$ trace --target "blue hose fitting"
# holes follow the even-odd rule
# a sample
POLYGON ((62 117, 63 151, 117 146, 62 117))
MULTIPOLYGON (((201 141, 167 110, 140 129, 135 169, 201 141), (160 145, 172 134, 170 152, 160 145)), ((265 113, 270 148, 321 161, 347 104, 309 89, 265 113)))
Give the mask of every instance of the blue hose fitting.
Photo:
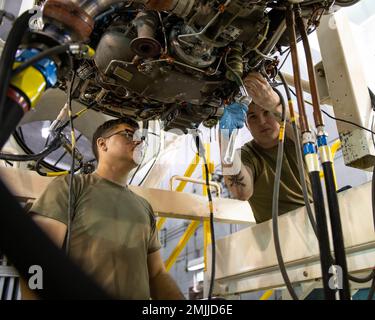
MULTIPOLYGON (((33 67, 40 71, 45 79, 46 83, 46 89, 54 86, 57 82, 57 67, 55 62, 49 57, 46 57, 38 61, 33 64, 33 67)), ((17 62, 24 62, 33 57, 41 52, 39 49, 31 48, 29 49, 23 49, 17 56, 15 60, 17 62)))

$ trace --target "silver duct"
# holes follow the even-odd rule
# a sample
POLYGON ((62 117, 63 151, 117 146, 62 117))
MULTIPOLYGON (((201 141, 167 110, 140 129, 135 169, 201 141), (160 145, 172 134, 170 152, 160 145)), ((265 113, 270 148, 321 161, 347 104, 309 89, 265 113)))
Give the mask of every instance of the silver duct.
MULTIPOLYGON (((163 11, 169 11, 179 16, 183 17, 187 16, 190 12, 196 0, 167 0, 163 1, 157 0, 135 0, 134 3, 139 3, 145 5, 146 9, 150 10, 163 11)), ((75 4, 80 7, 88 14, 92 17, 96 16, 110 6, 119 3, 124 2, 128 2, 123 0, 70 0, 75 4)))

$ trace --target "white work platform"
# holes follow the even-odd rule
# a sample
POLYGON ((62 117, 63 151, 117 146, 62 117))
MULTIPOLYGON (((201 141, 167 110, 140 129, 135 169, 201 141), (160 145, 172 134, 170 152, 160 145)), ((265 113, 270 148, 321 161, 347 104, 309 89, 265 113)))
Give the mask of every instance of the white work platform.
MULTIPOLYGON (((128 186, 132 191, 148 200, 156 214, 161 217, 195 220, 209 220, 209 210, 207 197, 189 193, 178 192, 160 189, 146 188, 135 186, 128 186)), ((49 184, 55 178, 39 176, 36 172, 28 170, 24 170, 16 168, 0 167, 0 177, 10 189, 15 197, 25 200, 38 198, 49 184)), ((255 224, 255 220, 248 202, 223 198, 214 198, 213 200, 215 221, 218 222, 238 224, 255 224)))
MULTIPOLYGON (((216 239, 216 270, 214 294, 221 296, 231 296, 236 294, 266 289, 284 287, 284 282, 278 266, 274 245, 272 230, 272 220, 260 224, 251 226, 221 239, 216 239)), ((347 256, 348 269, 354 275, 358 275, 373 268, 375 264, 375 235, 372 215, 371 192, 371 182, 345 191, 338 194, 345 245, 347 256)), ((283 256, 291 282, 296 283, 319 280, 321 276, 318 242, 309 221, 305 206, 279 217, 279 233, 283 256)), ((205 293, 207 297, 211 269, 211 247, 209 246, 208 268, 205 274, 205 293)))

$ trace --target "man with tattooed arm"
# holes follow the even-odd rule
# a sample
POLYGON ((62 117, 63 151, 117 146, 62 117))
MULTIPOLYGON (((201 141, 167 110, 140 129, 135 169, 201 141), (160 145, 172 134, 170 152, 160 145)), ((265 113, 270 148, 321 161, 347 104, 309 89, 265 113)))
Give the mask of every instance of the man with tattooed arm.
MULTIPOLYGON (((256 222, 260 223, 272 219, 272 197, 274 184, 279 132, 281 115, 281 99, 260 73, 251 73, 246 77, 244 82, 252 101, 249 106, 239 103, 235 103, 225 108, 224 114, 220 122, 220 129, 232 131, 237 128, 242 128, 245 122, 253 138, 235 153, 235 159, 232 165, 222 163, 225 182, 233 198, 248 201, 253 211, 256 222), (234 170, 229 170, 237 163, 238 168, 234 170)), ((286 213, 304 205, 303 193, 299 177, 297 159, 295 149, 293 133, 290 123, 287 122, 283 161, 281 176, 279 204, 279 214, 286 213)), ((312 201, 311 188, 306 170, 305 173, 310 201, 312 201)))

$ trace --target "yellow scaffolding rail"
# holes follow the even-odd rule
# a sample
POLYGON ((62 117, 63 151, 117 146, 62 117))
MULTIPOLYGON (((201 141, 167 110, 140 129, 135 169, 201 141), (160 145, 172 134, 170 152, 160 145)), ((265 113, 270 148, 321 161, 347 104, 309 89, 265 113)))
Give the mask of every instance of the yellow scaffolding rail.
MULTIPOLYGON (((173 190, 173 180, 181 180, 175 191, 182 192, 186 186, 187 182, 198 183, 203 185, 203 195, 207 195, 207 187, 205 184, 206 173, 204 163, 202 166, 202 180, 192 179, 186 179, 191 176, 199 164, 200 158, 198 153, 197 153, 186 170, 183 177, 175 176, 171 178, 170 185, 171 190, 173 190)), ((182 250, 183 250, 191 237, 199 226, 200 221, 192 221, 181 237, 180 240, 168 258, 165 262, 165 266, 167 271, 169 271, 177 259, 182 250)), ((207 264, 207 248, 211 241, 211 234, 209 221, 203 221, 204 241, 204 259, 205 271, 207 264)), ((208 163, 209 173, 209 180, 214 170, 214 164, 210 160, 210 145, 205 143, 206 155, 206 159, 208 163)), ((160 230, 167 218, 159 218, 157 224, 158 231, 160 230)), ((217 195, 220 196, 220 187, 218 184, 210 182, 210 186, 215 187, 217 191, 217 195)))
MULTIPOLYGON (((199 155, 200 154, 196 153, 190 164, 186 170, 184 174, 185 177, 191 177, 192 174, 195 170, 199 163, 200 159, 199 155)), ((180 192, 182 192, 184 189, 187 183, 187 181, 181 181, 177 187, 175 191, 180 192)), ((166 218, 162 217, 164 218, 159 218, 157 222, 157 228, 159 231, 164 224, 166 220, 166 218)))
POLYGON ((260 298, 259 300, 268 300, 272 295, 274 291, 272 290, 267 290, 260 298))
POLYGON ((177 245, 171 254, 165 262, 165 266, 167 271, 169 271, 175 262, 177 258, 186 245, 191 236, 192 236, 199 225, 201 221, 192 221, 180 239, 179 243, 177 245))

